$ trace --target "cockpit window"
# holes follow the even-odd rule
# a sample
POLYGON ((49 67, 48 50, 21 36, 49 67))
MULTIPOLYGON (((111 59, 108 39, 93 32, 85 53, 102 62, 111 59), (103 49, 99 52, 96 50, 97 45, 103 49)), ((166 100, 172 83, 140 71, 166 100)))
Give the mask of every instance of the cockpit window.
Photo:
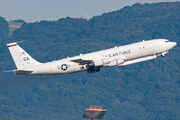
POLYGON ((170 42, 168 41, 168 40, 164 42, 166 43, 170 42))

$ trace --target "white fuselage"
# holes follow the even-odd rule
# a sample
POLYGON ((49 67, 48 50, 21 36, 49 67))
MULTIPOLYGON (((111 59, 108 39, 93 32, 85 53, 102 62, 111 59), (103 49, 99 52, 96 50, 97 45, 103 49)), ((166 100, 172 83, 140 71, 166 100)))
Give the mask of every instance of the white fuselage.
POLYGON ((93 65, 94 69, 96 67, 100 68, 101 67, 118 66, 122 66, 140 62, 153 59, 157 58, 155 57, 159 55, 160 55, 164 56, 168 51, 176 45, 176 43, 174 42, 169 42, 168 40, 164 39, 157 39, 153 40, 145 41, 140 42, 113 48, 91 53, 81 55, 73 57, 70 57, 55 61, 46 63, 43 63, 31 69, 31 70, 34 71, 27 75, 54 75, 69 74, 82 71, 85 71, 89 69, 87 65, 90 63, 86 64, 81 64, 77 62, 72 61, 74 60, 80 60, 78 59, 85 61, 92 60, 93 65))

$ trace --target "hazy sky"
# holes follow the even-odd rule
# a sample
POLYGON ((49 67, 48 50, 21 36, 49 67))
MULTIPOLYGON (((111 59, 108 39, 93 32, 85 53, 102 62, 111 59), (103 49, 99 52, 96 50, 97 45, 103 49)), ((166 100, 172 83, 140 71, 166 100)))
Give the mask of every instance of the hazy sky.
POLYGON ((67 16, 75 18, 87 18, 82 13, 77 10, 78 9, 86 14, 91 18, 94 16, 100 15, 104 13, 108 13, 108 12, 123 8, 125 6, 130 5, 130 6, 137 2, 142 3, 148 3, 165 2, 169 1, 173 2, 178 0, 0 0, 0 16, 4 17, 7 21, 21 19, 26 21, 27 22, 32 22, 44 20, 57 20, 61 18, 66 18, 67 16), (71 7, 74 6, 75 8, 71 7))

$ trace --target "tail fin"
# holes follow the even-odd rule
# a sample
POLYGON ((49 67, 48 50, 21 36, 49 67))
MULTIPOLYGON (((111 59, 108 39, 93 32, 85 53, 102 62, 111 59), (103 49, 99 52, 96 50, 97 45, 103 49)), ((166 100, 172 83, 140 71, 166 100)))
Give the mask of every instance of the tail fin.
POLYGON ((20 47, 17 43, 18 42, 13 42, 15 43, 11 43, 7 44, 9 50, 13 59, 18 70, 29 69, 37 66, 41 64, 41 63, 38 62, 34 59, 20 47))

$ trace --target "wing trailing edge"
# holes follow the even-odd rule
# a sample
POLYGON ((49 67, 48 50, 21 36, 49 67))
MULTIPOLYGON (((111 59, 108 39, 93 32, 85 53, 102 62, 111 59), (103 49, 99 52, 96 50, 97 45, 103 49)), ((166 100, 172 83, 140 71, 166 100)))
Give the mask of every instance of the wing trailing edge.
POLYGON ((92 62, 92 60, 85 60, 79 59, 75 59, 73 60, 69 60, 76 63, 79 63, 79 65, 83 65, 88 64, 92 62))

